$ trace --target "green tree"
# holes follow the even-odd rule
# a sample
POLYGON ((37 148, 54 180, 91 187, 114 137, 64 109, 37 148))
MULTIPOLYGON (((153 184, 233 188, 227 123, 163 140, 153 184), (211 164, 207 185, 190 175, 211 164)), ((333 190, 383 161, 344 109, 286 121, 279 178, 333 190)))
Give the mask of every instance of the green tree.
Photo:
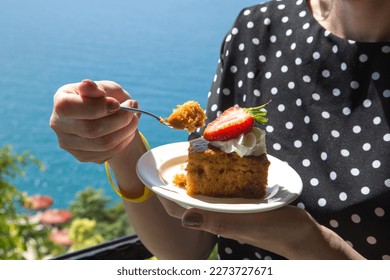
POLYGON ((134 232, 128 221, 122 202, 112 205, 112 200, 110 197, 104 196, 102 188, 96 189, 91 187, 90 186, 76 195, 76 200, 72 202, 70 208, 74 218, 87 218, 96 221, 95 232, 101 235, 105 241, 111 240, 134 232))
POLYGON ((83 218, 77 218, 72 221, 69 231, 69 238, 73 243, 71 247, 71 251, 81 250, 82 249, 97 245, 103 242, 103 238, 102 235, 96 232, 96 221, 91 219, 83 218))
POLYGON ((31 222, 28 215, 20 211, 25 202, 25 195, 17 189, 17 187, 9 183, 10 179, 25 175, 23 168, 32 163, 37 165, 42 171, 45 167, 33 156, 27 152, 20 154, 15 153, 11 146, 5 146, 0 151, 0 259, 26 259, 26 250, 31 250, 35 258, 40 259, 47 255, 53 251, 58 250, 58 247, 51 242, 48 237, 48 230, 38 225, 31 222))

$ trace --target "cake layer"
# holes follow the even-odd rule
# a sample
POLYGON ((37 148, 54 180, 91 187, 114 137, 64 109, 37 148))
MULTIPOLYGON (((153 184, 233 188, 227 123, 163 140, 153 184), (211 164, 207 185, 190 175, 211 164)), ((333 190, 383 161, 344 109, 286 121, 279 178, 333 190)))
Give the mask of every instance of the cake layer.
POLYGON ((226 153, 216 148, 208 145, 208 141, 201 138, 190 141, 187 169, 187 183, 186 188, 189 195, 199 194, 217 197, 232 197, 255 198, 260 198, 264 197, 267 183, 268 169, 270 163, 265 153, 260 156, 247 156, 241 157, 234 153, 226 153))

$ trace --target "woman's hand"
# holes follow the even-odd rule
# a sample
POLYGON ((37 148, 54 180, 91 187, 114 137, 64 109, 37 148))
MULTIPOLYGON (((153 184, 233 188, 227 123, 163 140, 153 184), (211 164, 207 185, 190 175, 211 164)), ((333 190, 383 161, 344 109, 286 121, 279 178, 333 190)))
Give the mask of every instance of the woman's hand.
POLYGON ((55 93, 53 111, 50 120, 50 126, 56 133, 60 147, 64 149, 70 153, 81 162, 89 162, 102 163, 112 158, 124 150, 132 140, 137 129, 138 125, 139 115, 118 110, 121 103, 127 106, 138 107, 137 101, 131 99, 130 95, 116 83, 107 81, 94 82, 90 80, 85 80, 80 83, 64 85, 55 93))
MULTIPOLYGON (((234 214, 210 212, 197 209, 190 209, 185 212, 182 217, 182 225, 191 228, 208 232, 271 251, 290 259, 360 259, 363 257, 355 251, 343 240, 335 233, 327 228, 319 224, 303 209, 293 206, 287 206, 281 208, 266 212, 242 214, 234 214)), ((174 212, 171 207, 171 213, 179 214, 179 211, 174 212)))

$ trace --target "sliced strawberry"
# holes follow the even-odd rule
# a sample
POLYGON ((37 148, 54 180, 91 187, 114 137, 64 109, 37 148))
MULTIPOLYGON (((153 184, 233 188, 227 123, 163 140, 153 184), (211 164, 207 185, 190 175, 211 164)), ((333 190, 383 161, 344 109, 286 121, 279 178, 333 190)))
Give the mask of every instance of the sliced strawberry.
POLYGON ((216 119, 207 126, 204 132, 203 136, 206 140, 211 141, 224 141, 238 137, 240 134, 249 132, 252 128, 254 123, 254 118, 249 114, 245 112, 242 108, 236 107, 231 107, 225 111, 216 119))
POLYGON ((203 136, 206 140, 211 141, 226 141, 237 137, 243 133, 247 133, 251 130, 253 126, 255 121, 261 124, 267 123, 267 119, 265 118, 266 112, 264 108, 269 102, 261 106, 250 108, 231 107, 223 112, 220 116, 216 118, 213 122, 209 123, 204 131, 203 136))

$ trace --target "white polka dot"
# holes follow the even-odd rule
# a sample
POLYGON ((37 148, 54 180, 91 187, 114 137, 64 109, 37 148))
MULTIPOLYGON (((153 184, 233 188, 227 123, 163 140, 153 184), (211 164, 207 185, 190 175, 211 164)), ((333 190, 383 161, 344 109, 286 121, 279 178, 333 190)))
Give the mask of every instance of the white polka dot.
POLYGON ((293 33, 291 29, 288 29, 286 32, 286 36, 291 36, 292 34, 293 33))
POLYGON ((304 76, 303 77, 303 81, 307 83, 309 83, 311 80, 310 76, 306 75, 304 76))
POLYGON ((386 187, 389 187, 390 189, 390 179, 386 179, 384 183, 386 187))
POLYGON ((310 160, 309 159, 305 159, 302 161, 302 165, 305 167, 311 166, 310 165, 310 160))
POLYGON ((314 52, 313 55, 313 59, 318 60, 320 57, 320 53, 318 52, 314 52))
POLYGON ((244 15, 246 16, 250 14, 252 12, 248 9, 244 11, 244 15))
POLYGON ((390 96, 390 90, 389 89, 385 89, 387 90, 384 90, 383 95, 385 98, 389 98, 390 96))
POLYGON ((360 62, 364 62, 363 63, 367 61, 368 60, 368 56, 365 54, 363 54, 359 56, 359 57, 360 62))
POLYGON ((325 79, 326 78, 330 77, 330 71, 328 70, 324 70, 322 71, 322 75, 325 79))
POLYGON ((334 96, 339 96, 341 93, 339 89, 337 88, 335 88, 335 90, 334 88, 332 92, 334 96))
POLYGON ((218 105, 214 104, 211 106, 211 111, 215 112, 218 108, 218 105))
POLYGON ((274 128, 270 125, 268 125, 266 126, 266 130, 268 133, 272 133, 274 130, 274 128))
POLYGON ((261 94, 259 90, 257 89, 256 88, 253 92, 253 94, 257 97, 259 97, 261 94))
POLYGON ((347 194, 345 192, 341 192, 339 195, 340 202, 341 201, 346 201, 347 199, 347 194))
POLYGON ((279 150, 277 151, 281 150, 281 145, 278 143, 274 143, 273 145, 273 149, 275 150, 279 150))
POLYGON ((252 28, 254 27, 254 23, 251 21, 250 20, 247 24, 247 28, 251 29, 252 28))
POLYGON ((340 67, 342 71, 345 71, 347 68, 347 64, 345 63, 341 63, 340 67))
POLYGON ((275 87, 274 86, 271 90, 271 94, 276 95, 278 93, 278 89, 275 87))
POLYGON ((351 114, 351 109, 347 107, 344 107, 342 111, 344 115, 348 116, 349 115, 351 114))
POLYGON ((363 143, 362 149, 365 151, 369 151, 371 148, 371 144, 369 143, 365 143, 364 145, 363 143))
POLYGON ((281 67, 281 72, 286 73, 288 70, 288 66, 284 65, 281 67))
POLYGON ((278 106, 278 111, 282 112, 285 111, 285 105, 281 104, 279 105, 278 106))
POLYGON ((366 186, 365 186, 361 188, 361 193, 364 195, 368 195, 370 192, 370 188, 366 186))
POLYGON ((327 202, 325 198, 321 198, 318 200, 318 204, 320 207, 324 207, 325 206, 327 202))
POLYGON ((381 217, 383 217, 385 214, 384 209, 379 207, 374 210, 376 216, 381 217))
POLYGON ((261 259, 262 258, 260 254, 257 252, 255 252, 255 255, 257 259, 261 259))
POLYGON ((306 11, 301 11, 299 14, 300 17, 304 17, 306 15, 306 11))
POLYGON ((282 18, 282 22, 285 23, 289 21, 289 18, 286 16, 285 16, 282 18))
POLYGON ((368 236, 367 238, 367 242, 372 245, 376 244, 377 242, 376 238, 372 236, 368 236))
POLYGON ((281 10, 282 10, 286 7, 285 6, 284 4, 280 4, 279 6, 278 4, 278 9, 281 10))
POLYGON ((365 108, 369 108, 372 104, 371 100, 367 99, 363 101, 363 105, 365 108))
POLYGON ((347 149, 342 149, 340 152, 342 156, 347 157, 351 154, 350 153, 347 149))
POLYGON ((272 257, 267 255, 267 256, 264 257, 264 260, 272 260, 272 257))
POLYGON ((244 94, 242 98, 242 99, 245 104, 246 100, 246 94, 244 94))
POLYGON ((355 223, 360 223, 361 221, 361 219, 359 215, 355 214, 354 213, 351 217, 351 220, 355 223))
POLYGON ((309 23, 305 23, 303 26, 303 29, 307 29, 311 26, 310 25, 309 23))
POLYGON ((305 209, 305 207, 304 203, 300 202, 297 204, 297 208, 298 207, 302 209, 305 209))
POLYGON ((373 80, 379 80, 380 78, 380 73, 376 72, 374 72, 371 77, 372 77, 373 80))
POLYGON ((360 170, 356 168, 352 168, 350 171, 353 176, 358 176, 360 174, 360 170))
POLYGON ((329 119, 330 117, 330 116, 329 112, 327 112, 325 111, 321 113, 322 117, 325 119, 329 119))
POLYGON ((300 140, 296 140, 295 142, 294 140, 294 146, 297 148, 301 148, 302 146, 302 142, 300 140))
POLYGON ((359 83, 357 81, 353 81, 350 83, 350 87, 353 89, 358 89, 359 87, 359 83))
POLYGON ((335 220, 330 220, 329 223, 333 228, 338 228, 339 227, 339 223, 335 220))
POLYGON ((296 43, 292 43, 290 47, 291 50, 294 50, 296 47, 296 43))
POLYGON ((290 130, 291 129, 293 128, 293 123, 291 122, 287 122, 285 125, 286 128, 290 130))
POLYGON ((313 134, 312 136, 312 140, 315 142, 317 142, 319 139, 319 135, 317 134, 313 134))
POLYGON ((335 171, 331 171, 333 172, 330 172, 329 176, 332 181, 336 180, 337 178, 337 173, 335 171))
POLYGON ((230 33, 226 38, 225 41, 228 42, 231 40, 232 36, 230 33))
POLYGON ((236 73, 238 70, 237 66, 234 65, 230 67, 230 71, 233 73, 236 73))
POLYGON ((238 34, 238 30, 235 26, 235 28, 233 28, 231 33, 234 35, 238 34))
POLYGON ((316 178, 312 178, 310 181, 310 184, 313 186, 318 186, 319 182, 320 181, 316 178))
POLYGON ((271 24, 271 20, 269 18, 265 18, 267 19, 264 19, 264 24, 266 25, 270 25, 271 24))
POLYGON ((382 48, 382 52, 385 53, 390 53, 390 46, 383 46, 382 48))
POLYGON ((379 117, 375 117, 373 120, 373 124, 375 125, 379 125, 381 122, 381 118, 379 117))
POLYGON ((241 43, 240 45, 239 43, 239 50, 242 51, 245 49, 245 44, 241 43))
POLYGON ((331 135, 335 138, 336 138, 340 137, 340 133, 336 130, 332 130, 331 133, 331 135))
POLYGON ((383 139, 385 142, 389 142, 390 140, 390 133, 388 133, 384 135, 383 139))
POLYGON ((263 6, 265 7, 261 7, 260 11, 264 13, 267 11, 267 7, 263 6))
POLYGON ((265 78, 270 79, 272 77, 272 73, 270 72, 266 72, 265 74, 265 78))
POLYGON ((248 72, 247 76, 249 79, 253 79, 255 76, 256 75, 252 72, 248 72))
POLYGON ((335 45, 332 47, 332 51, 333 53, 337 53, 338 51, 338 47, 339 46, 335 45))
POLYGON ((380 167, 381 166, 381 162, 378 160, 376 160, 372 162, 372 167, 376 169, 380 167))
POLYGON ((254 38, 253 37, 252 42, 254 45, 259 45, 260 41, 258 38, 254 38))
POLYGON ((315 101, 319 101, 320 99, 320 95, 318 93, 314 93, 313 92, 312 97, 315 101))
POLYGON ((241 79, 238 83, 238 87, 241 88, 243 86, 243 82, 241 79))
POLYGON ((304 122, 307 124, 311 123, 310 122, 310 117, 309 116, 305 116, 304 118, 304 122))
POLYGON ((271 35, 273 36, 270 36, 270 40, 273 44, 274 43, 277 41, 277 37, 275 35, 271 35))
POLYGON ((247 56, 244 60, 244 64, 247 65, 249 61, 249 58, 247 56))
POLYGON ((300 58, 296 58, 295 61, 296 66, 297 65, 301 65, 302 63, 302 59, 300 58))
POLYGON ((355 126, 354 126, 352 130, 353 130, 353 132, 357 134, 361 132, 361 127, 357 125, 355 126))
POLYGON ((228 88, 224 88, 223 90, 223 94, 227 96, 230 95, 231 92, 230 91, 228 88))
POLYGON ((326 152, 322 152, 321 154, 321 158, 323 161, 327 160, 327 156, 328 157, 326 152))
POLYGON ((295 88, 295 83, 293 82, 289 82, 288 84, 288 88, 293 89, 295 88))
POLYGON ((224 250, 226 254, 232 254, 233 252, 233 251, 230 247, 226 247, 224 250))
POLYGON ((302 107, 302 101, 299 97, 296 101, 296 106, 300 107, 301 105, 302 107))
POLYGON ((260 63, 261 62, 265 62, 266 61, 266 57, 264 55, 260 55, 259 58, 260 63))

